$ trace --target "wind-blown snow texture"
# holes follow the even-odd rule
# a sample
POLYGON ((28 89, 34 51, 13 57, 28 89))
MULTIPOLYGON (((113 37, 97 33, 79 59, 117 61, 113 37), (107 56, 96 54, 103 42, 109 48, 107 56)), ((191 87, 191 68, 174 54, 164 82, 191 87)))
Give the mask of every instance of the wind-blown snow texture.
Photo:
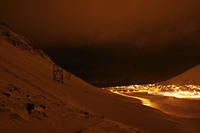
POLYGON ((144 106, 137 100, 130 100, 110 93, 101 89, 93 87, 80 79, 72 75, 70 79, 65 78, 70 74, 66 71, 64 71, 64 84, 52 80, 52 69, 53 61, 46 55, 42 51, 33 49, 30 45, 29 41, 11 31, 8 27, 1 25, 0 28, 0 103, 0 132, 5 133, 15 132, 26 133, 34 133, 36 132, 41 133, 63 133, 109 133, 129 133, 146 131, 153 132, 187 132, 187 130, 183 129, 184 125, 180 123, 177 119, 170 117, 157 110, 144 106))
MULTIPOLYGON (((85 133, 94 132, 104 132, 108 129, 113 132, 121 132, 119 131, 129 132, 136 131, 132 128, 119 123, 104 119, 103 116, 91 113, 80 107, 75 107, 68 96, 71 93, 67 93, 69 88, 77 91, 82 88, 92 88, 92 86, 73 76, 68 81, 67 78, 64 85, 52 80, 52 69, 53 61, 46 55, 42 51, 34 49, 30 46, 30 42, 24 39, 24 37, 18 35, 11 31, 8 27, 1 25, 0 28, 0 99, 0 132, 21 132, 19 133, 28 132, 60 132, 81 132, 85 133)), ((69 73, 65 71, 65 76, 69 76, 69 73)))

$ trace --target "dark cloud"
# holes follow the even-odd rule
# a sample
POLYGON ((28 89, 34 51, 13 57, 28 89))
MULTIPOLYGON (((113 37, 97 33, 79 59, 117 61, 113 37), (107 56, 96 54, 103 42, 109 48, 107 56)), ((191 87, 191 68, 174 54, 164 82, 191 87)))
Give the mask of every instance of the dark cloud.
POLYGON ((138 45, 153 43, 161 43, 167 40, 171 40, 200 28, 199 6, 200 2, 197 0, 147 0, 109 0, 111 1, 103 0, 87 0, 83 1, 79 0, 42 0, 38 1, 34 0, 2 0, 0 6, 0 19, 6 22, 20 32, 31 35, 32 39, 50 43, 51 42, 61 41, 65 42, 82 43, 82 44, 91 43, 91 45, 95 43, 101 42, 102 44, 106 42, 127 42, 133 45, 138 45))
POLYGON ((91 82, 122 82, 122 81, 142 83, 149 81, 156 81, 163 80, 182 72, 190 67, 199 63, 199 56, 198 52, 199 48, 200 22, 199 9, 200 1, 198 0, 108 0, 84 0, 86 1, 77 0, 1 0, 0 5, 0 20, 6 22, 18 32, 23 34, 36 43, 38 47, 45 49, 59 64, 85 79, 91 82))

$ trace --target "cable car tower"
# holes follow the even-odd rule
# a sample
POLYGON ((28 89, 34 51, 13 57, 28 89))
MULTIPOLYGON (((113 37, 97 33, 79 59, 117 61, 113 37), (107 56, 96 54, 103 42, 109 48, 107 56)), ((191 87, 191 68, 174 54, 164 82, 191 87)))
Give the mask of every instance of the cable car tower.
POLYGON ((57 65, 55 64, 53 64, 53 80, 54 80, 63 84, 64 82, 64 75, 63 77, 64 73, 63 75, 63 69, 57 65))

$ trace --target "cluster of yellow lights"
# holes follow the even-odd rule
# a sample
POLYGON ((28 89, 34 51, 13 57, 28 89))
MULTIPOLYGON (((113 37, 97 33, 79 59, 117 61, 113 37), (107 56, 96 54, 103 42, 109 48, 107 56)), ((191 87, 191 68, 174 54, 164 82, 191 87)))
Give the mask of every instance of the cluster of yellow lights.
MULTIPOLYGON (((181 98, 200 98, 200 85, 163 85, 153 84, 150 84, 146 85, 137 85, 125 86, 121 86, 113 87, 109 88, 112 93, 116 93, 128 97, 130 96, 125 94, 132 93, 146 93, 150 95, 160 95, 172 97, 181 98)), ((144 99, 143 101, 145 101, 144 99)))

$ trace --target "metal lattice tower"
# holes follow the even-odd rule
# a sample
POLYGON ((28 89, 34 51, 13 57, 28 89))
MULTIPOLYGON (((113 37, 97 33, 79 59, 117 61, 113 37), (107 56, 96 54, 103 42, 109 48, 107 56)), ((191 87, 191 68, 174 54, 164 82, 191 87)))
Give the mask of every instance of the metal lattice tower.
POLYGON ((61 83, 65 83, 64 82, 63 69, 55 64, 53 64, 53 80, 57 81, 61 83))

